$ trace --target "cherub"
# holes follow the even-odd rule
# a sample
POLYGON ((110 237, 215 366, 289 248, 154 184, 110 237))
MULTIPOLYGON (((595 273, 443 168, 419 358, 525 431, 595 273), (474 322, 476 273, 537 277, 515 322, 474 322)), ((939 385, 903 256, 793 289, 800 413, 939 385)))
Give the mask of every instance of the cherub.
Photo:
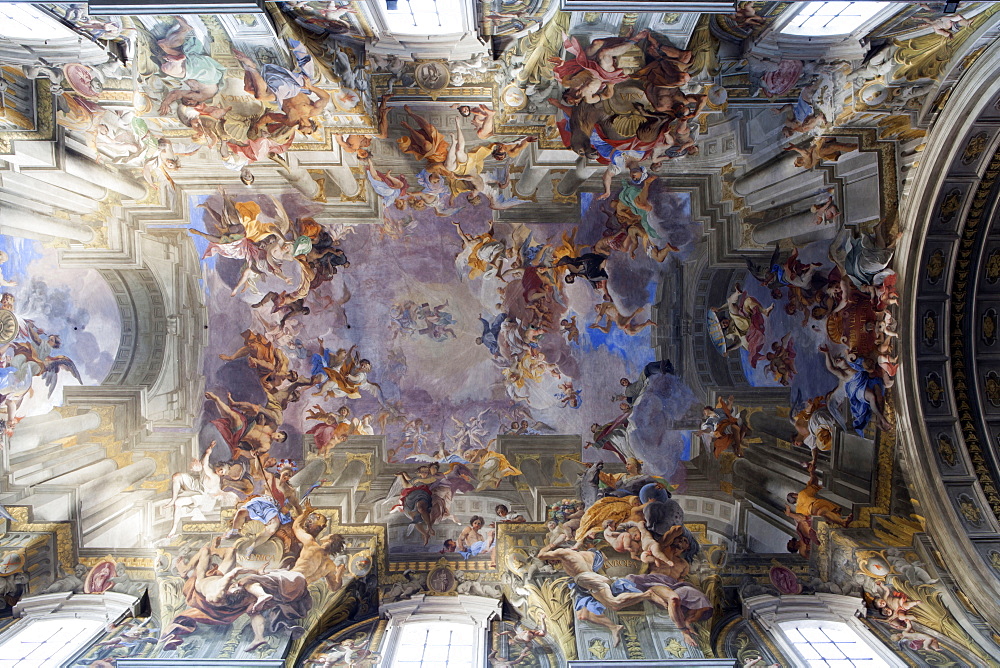
POLYGON ((673 567, 675 562, 663 551, 663 547, 660 543, 649 531, 643 521, 620 523, 619 528, 627 528, 635 527, 639 535, 641 551, 638 560, 648 564, 654 567, 673 567))
POLYGON ((738 26, 745 28, 753 28, 763 26, 765 22, 764 18, 756 14, 753 2, 738 2, 737 8, 732 17, 738 26))
POLYGON ((911 650, 930 650, 939 651, 941 648, 939 641, 934 637, 922 632, 910 631, 904 631, 892 634, 889 639, 901 645, 908 645, 911 650))
POLYGON ((903 593, 894 591, 887 586, 884 580, 875 580, 875 587, 877 596, 873 601, 874 606, 881 612, 889 625, 907 632, 912 631, 912 623, 916 619, 908 612, 922 602, 915 599, 911 600, 903 593))
POLYGON ((562 407, 579 408, 581 401, 580 396, 583 390, 574 388, 571 379, 559 385, 559 387, 563 392, 556 396, 559 396, 562 407))
POLYGON ((513 641, 517 641, 530 647, 536 639, 545 637, 546 633, 546 615, 542 612, 538 612, 538 628, 534 629, 529 628, 519 622, 516 623, 513 630, 509 630, 498 633, 498 636, 507 636, 513 641))
POLYGON ((827 199, 821 204, 815 204, 810 207, 810 211, 816 215, 814 223, 820 225, 834 221, 840 214, 840 210, 836 205, 833 198, 833 190, 831 187, 827 199))
MULTIPOLYGON (((955 33, 971 24, 970 20, 958 13, 952 14, 946 14, 934 19, 918 18, 922 27, 929 28, 935 33, 944 37, 949 40, 953 38, 955 33)), ((928 11, 935 12, 928 3, 916 3, 928 11)))
POLYGON ((857 145, 839 142, 829 137, 818 137, 806 148, 799 147, 792 144, 786 145, 783 150, 796 152, 800 156, 794 159, 794 166, 812 169, 818 166, 824 161, 836 162, 842 154, 857 150, 857 145))
POLYGON ((796 355, 792 333, 790 332, 785 334, 779 342, 772 342, 770 351, 765 356, 768 362, 764 369, 772 374, 775 380, 787 388, 797 373, 794 360, 796 355))
POLYGON ((597 321, 587 327, 597 329, 605 333, 610 333, 612 326, 617 325, 622 331, 631 336, 635 335, 647 327, 656 326, 655 322, 650 319, 640 323, 635 321, 636 317, 644 307, 640 307, 628 315, 622 314, 612 301, 603 301, 595 304, 595 311, 598 315, 597 321))
POLYGON ((525 646, 519 655, 513 658, 504 658, 499 655, 499 650, 493 650, 488 657, 493 668, 512 668, 531 653, 531 646, 525 646))
POLYGON ((561 332, 566 335, 567 343, 579 342, 579 330, 577 324, 577 316, 573 316, 567 319, 561 319, 560 324, 561 332))
POLYGON ((494 120, 495 112, 482 104, 472 107, 468 105, 452 104, 452 108, 456 109, 461 116, 469 118, 477 133, 477 137, 485 140, 494 135, 494 120))
POLYGON ((642 550, 642 538, 639 532, 637 524, 631 523, 624 523, 615 530, 615 521, 612 519, 606 519, 603 524, 604 528, 603 535, 605 539, 616 551, 624 553, 629 553, 632 558, 638 561, 641 560, 642 550))

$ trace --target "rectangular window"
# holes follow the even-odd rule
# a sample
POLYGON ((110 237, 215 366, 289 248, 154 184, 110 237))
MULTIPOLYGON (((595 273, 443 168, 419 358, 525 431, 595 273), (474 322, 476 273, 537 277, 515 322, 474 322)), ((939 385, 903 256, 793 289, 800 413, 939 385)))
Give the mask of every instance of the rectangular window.
POLYGON ((477 664, 474 652, 476 627, 469 625, 463 625, 440 622, 432 623, 411 623, 403 626, 394 655, 393 668, 474 668, 477 664))
POLYGON ((781 31, 783 34, 803 36, 832 36, 850 34, 891 3, 874 1, 856 2, 837 1, 827 2, 807 2, 781 31))
POLYGON ((37 668, 41 666, 58 666, 86 647, 102 628, 104 624, 100 621, 71 618, 57 618, 39 619, 25 624, 0 641, 0 668, 37 668))
POLYGON ((782 622, 779 626, 786 639, 791 643, 810 668, 890 668, 871 646, 846 624, 841 622, 825 621, 821 622, 782 622))

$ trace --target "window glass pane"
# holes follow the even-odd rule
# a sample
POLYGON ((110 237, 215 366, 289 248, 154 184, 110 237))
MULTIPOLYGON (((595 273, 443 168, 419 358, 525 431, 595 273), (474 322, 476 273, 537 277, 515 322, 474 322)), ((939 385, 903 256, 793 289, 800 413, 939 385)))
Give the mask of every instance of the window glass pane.
POLYGON ((451 646, 450 651, 449 658, 454 661, 471 661, 472 657, 472 647, 470 646, 461 647, 451 646))
POLYGON ((103 627, 102 622, 94 620, 83 620, 71 618, 52 618, 36 620, 23 625, 0 641, 0 654, 3 658, 0 668, 34 668, 44 665, 59 665, 85 646, 88 641, 103 627))
POLYGON ((801 643, 795 645, 796 650, 800 652, 804 658, 808 660, 821 658, 821 656, 809 643, 801 643))
POLYGON ((399 0, 396 10, 389 10, 379 3, 389 29, 394 33, 408 35, 440 35, 461 32, 463 28, 462 9, 458 0, 399 0))
POLYGON ((857 635, 846 624, 831 623, 823 625, 822 631, 831 641, 839 643, 843 642, 854 643, 858 641, 857 635))
POLYGON ((804 36, 832 36, 850 34, 891 3, 866 1, 864 2, 810 2, 800 9, 797 15, 780 31, 785 34, 804 36))
POLYGON ((841 651, 835 643, 816 643, 812 645, 824 659, 842 659, 846 658, 844 652, 841 651))
POLYGON ((801 626, 798 630, 805 639, 807 641, 811 643, 822 642, 827 642, 828 638, 827 637, 820 628, 811 628, 807 627, 803 628, 801 626))
POLYGON ((394 653, 393 668, 473 668, 474 662, 473 650, 476 640, 476 634, 481 632, 477 626, 444 622, 425 623, 413 622, 404 625, 399 634, 399 641, 394 653))
POLYGON ((888 664, 878 655, 875 649, 863 640, 859 632, 844 622, 824 621, 819 623, 815 622, 784 622, 778 625, 782 632, 793 644, 810 666, 862 666, 866 668, 888 668, 888 664))
POLYGON ((784 625, 781 625, 783 631, 786 637, 790 642, 795 643, 806 642, 802 636, 795 627, 791 626, 785 628, 784 625))

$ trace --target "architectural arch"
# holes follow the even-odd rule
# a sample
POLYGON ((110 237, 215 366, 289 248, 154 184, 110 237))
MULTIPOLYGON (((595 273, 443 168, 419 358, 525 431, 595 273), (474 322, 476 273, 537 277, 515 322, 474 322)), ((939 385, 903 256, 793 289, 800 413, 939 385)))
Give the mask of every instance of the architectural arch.
POLYGON ((968 565, 956 577, 978 610, 994 624, 1000 622, 998 570, 989 561, 987 545, 969 536, 977 531, 964 520, 957 497, 964 493, 976 511, 981 508, 991 527, 996 507, 994 439, 980 425, 982 389, 964 369, 976 355, 975 348, 967 348, 961 333, 964 328, 981 328, 966 315, 967 308, 976 311, 976 285, 985 284, 985 267, 972 239, 977 227, 989 227, 994 219, 996 199, 992 177, 995 137, 978 148, 985 137, 981 128, 992 128, 998 113, 995 107, 1000 88, 994 76, 1000 69, 1000 51, 993 46, 966 72, 938 120, 943 131, 931 134, 920 168, 912 175, 911 196, 900 211, 907 242, 906 263, 913 268, 902 315, 903 321, 912 324, 911 334, 904 342, 909 361, 900 390, 902 401, 900 443, 908 461, 913 463, 907 474, 928 520, 928 528, 949 561, 968 565), (956 287, 964 299, 955 303, 956 287), (935 383, 940 385, 943 395, 936 395, 935 383))

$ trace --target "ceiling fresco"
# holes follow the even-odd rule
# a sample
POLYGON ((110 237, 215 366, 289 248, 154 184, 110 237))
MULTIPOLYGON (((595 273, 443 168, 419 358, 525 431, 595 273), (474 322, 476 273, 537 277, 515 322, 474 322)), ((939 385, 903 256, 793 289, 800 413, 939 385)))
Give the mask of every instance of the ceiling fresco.
MULTIPOLYGON (((939 555, 934 514, 902 451, 911 401, 929 414, 955 530, 979 540, 980 572, 1000 576, 992 488, 958 420, 945 358, 947 234, 932 233, 919 342, 903 312, 924 223, 909 214, 922 164, 972 69, 988 59, 1000 28, 992 3, 887 4, 836 35, 804 3, 744 2, 725 13, 568 11, 544 1, 457 3, 461 33, 423 36, 392 29, 384 7, 364 2, 275 2, 238 12, 91 15, 81 3, 26 5, 41 21, 27 38, 0 33, 0 375, 3 479, 0 483, 0 623, 13 629, 31 595, 121 594, 142 599, 131 618, 110 627, 65 665, 128 668, 154 659, 319 666, 378 666, 392 656, 393 606, 424 601, 504 601, 487 634, 488 666, 555 667, 573 660, 731 659, 739 665, 802 665, 795 649, 772 640, 772 597, 833 602, 898 665, 988 665, 1000 652, 989 609, 939 555), (929 360, 920 371, 927 402, 902 390, 913 346, 929 360)), ((996 106, 987 106, 981 126, 955 137, 948 192, 937 205, 941 226, 965 224, 964 200, 993 186, 996 106)), ((998 396, 997 373, 982 380, 987 398, 998 396)))

